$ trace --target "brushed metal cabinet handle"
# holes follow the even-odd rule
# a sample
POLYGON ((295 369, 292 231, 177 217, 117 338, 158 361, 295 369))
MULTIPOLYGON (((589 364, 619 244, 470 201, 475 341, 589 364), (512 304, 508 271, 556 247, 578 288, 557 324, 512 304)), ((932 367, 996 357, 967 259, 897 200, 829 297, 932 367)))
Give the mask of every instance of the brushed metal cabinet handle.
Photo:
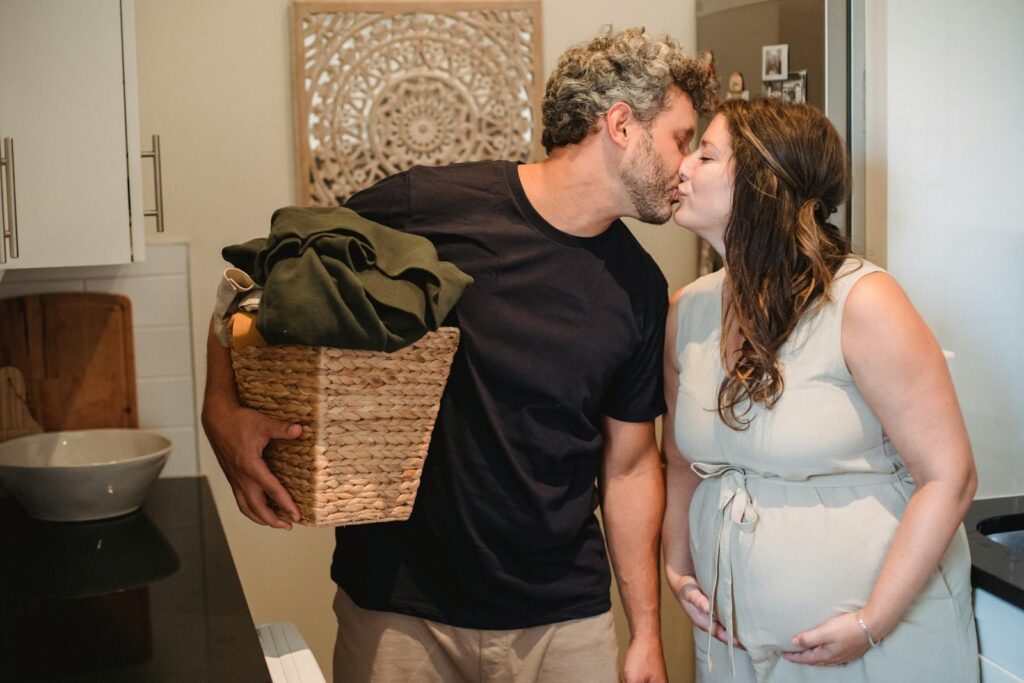
POLYGON ((0 170, 4 170, 4 191, 0 191, 0 211, 3 223, 2 238, 0 242, 0 263, 6 263, 8 258, 15 259, 19 257, 19 247, 18 236, 14 144, 13 138, 5 137, 2 141, 2 152, 0 152, 0 170))
POLYGON ((155 210, 144 211, 144 217, 156 217, 157 233, 164 233, 164 217, 162 187, 161 152, 160 143, 160 136, 156 134, 151 135, 152 143, 152 149, 149 151, 143 151, 141 155, 143 159, 148 158, 153 159, 155 198, 155 210))

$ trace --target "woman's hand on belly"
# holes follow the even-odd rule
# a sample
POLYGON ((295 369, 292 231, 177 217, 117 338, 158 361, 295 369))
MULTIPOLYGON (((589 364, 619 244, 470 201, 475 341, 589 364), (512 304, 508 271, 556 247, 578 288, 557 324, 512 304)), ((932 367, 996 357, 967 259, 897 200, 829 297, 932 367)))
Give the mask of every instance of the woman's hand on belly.
MULTIPOLYGON (((683 609, 695 625, 702 630, 706 631, 710 629, 713 636, 724 643, 728 643, 728 635, 726 630, 720 622, 711 618, 710 611, 710 602, 707 596, 700 588, 695 577, 686 575, 683 579, 681 588, 676 595, 683 609)), ((734 639, 733 644, 742 649, 742 645, 734 639)))
POLYGON ((816 628, 799 633, 792 640, 793 645, 801 650, 783 653, 783 657, 793 663, 821 666, 841 665, 861 657, 868 650, 870 646, 853 613, 844 613, 830 619, 816 628))

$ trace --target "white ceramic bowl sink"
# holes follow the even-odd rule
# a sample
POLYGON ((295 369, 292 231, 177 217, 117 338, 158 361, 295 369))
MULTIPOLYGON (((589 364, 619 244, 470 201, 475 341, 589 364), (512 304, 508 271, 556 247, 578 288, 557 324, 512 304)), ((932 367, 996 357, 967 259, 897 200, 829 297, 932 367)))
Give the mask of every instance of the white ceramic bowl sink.
POLYGON ((85 521, 119 516, 138 509, 164 465, 171 449, 171 442, 163 436, 134 429, 97 429, 89 430, 45 433, 13 439, 0 444, 0 481, 31 517, 52 521, 85 521))

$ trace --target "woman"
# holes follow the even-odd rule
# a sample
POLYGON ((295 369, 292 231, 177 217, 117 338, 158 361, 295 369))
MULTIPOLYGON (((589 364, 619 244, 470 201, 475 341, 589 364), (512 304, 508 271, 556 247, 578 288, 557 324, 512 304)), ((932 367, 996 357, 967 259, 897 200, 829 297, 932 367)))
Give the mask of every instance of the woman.
POLYGON ((669 584, 695 624, 699 681, 977 681, 978 663, 969 581, 970 560, 961 522, 977 486, 972 454, 944 356, 934 337, 892 277, 876 266, 851 256, 845 238, 825 219, 845 200, 848 182, 843 142, 825 116, 811 107, 758 98, 726 101, 710 124, 698 149, 682 161, 675 221, 708 241, 724 257, 725 269, 701 278, 676 294, 669 315, 665 356, 666 390, 670 411, 664 435, 669 489, 663 536, 669 584))

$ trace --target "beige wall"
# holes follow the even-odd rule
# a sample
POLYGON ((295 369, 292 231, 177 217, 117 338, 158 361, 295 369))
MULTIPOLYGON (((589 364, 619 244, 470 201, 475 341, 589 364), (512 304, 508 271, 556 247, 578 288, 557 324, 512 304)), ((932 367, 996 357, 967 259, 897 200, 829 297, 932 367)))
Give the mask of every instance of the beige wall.
MULTIPOLYGON (((219 255, 221 247, 264 233, 273 209, 296 202, 290 80, 289 3, 285 0, 180 0, 136 0, 136 13, 141 132, 147 149, 150 133, 161 134, 167 231, 187 237, 191 246, 192 317, 196 322, 194 344, 199 393, 203 385, 205 339, 201 322, 208 319, 215 285, 223 264, 219 255)), ((297 624, 325 671, 329 669, 334 627, 330 604, 334 588, 327 573, 334 540, 331 531, 299 528, 289 533, 271 531, 248 522, 240 515, 208 445, 201 439, 200 468, 209 477, 253 617, 258 621, 287 620, 297 624)), ((571 43, 591 37, 606 22, 615 26, 646 25, 650 31, 669 33, 692 49, 694 38, 694 0, 637 0, 627 3, 604 0, 546 0, 543 17, 545 70, 549 70, 559 52, 571 43)), ((639 237, 659 261, 674 290, 694 277, 694 240, 674 225, 661 227, 637 226, 639 237)), ((690 632, 678 608, 670 607, 666 629, 667 644, 676 682, 692 680, 690 632)))

